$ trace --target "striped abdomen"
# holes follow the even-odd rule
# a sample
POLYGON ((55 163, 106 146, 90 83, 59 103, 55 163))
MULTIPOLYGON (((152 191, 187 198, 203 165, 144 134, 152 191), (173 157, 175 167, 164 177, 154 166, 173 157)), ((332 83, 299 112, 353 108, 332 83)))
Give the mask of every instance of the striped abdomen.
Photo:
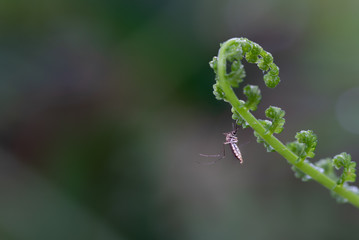
POLYGON ((235 156, 240 162, 242 165, 243 161, 242 156, 239 148, 236 143, 232 143, 230 144, 231 148, 232 151, 235 156))
POLYGON ((230 144, 231 148, 232 151, 235 156, 240 162, 242 165, 243 161, 242 156, 239 148, 236 143, 238 142, 238 140, 236 136, 236 131, 231 131, 233 132, 224 133, 226 136, 226 142, 223 144, 230 144))

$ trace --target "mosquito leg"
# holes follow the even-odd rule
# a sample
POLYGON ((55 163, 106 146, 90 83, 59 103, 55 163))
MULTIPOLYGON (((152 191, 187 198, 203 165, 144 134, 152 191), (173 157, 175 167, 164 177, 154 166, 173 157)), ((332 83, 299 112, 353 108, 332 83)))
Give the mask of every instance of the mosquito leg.
POLYGON ((225 156, 225 144, 222 144, 223 150, 222 158, 226 157, 225 156))
MULTIPOLYGON (((214 155, 210 155, 200 154, 201 156, 208 157, 219 157, 219 158, 213 161, 205 163, 205 165, 209 165, 213 164, 222 159, 225 157, 225 144, 223 144, 223 151, 222 155, 220 154, 214 155)), ((202 164, 201 162, 200 164, 202 164)))
POLYGON ((211 155, 199 154, 200 156, 207 157, 219 157, 222 155, 219 154, 215 155, 211 155))

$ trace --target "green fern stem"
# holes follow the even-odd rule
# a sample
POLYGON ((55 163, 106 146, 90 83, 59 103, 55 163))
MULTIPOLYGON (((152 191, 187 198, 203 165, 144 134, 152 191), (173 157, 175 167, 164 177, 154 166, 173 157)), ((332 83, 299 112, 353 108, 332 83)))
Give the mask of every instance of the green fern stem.
POLYGON ((305 161, 298 161, 299 157, 295 154, 279 140, 265 129, 264 127, 239 100, 230 85, 226 79, 226 68, 227 62, 225 54, 226 48, 236 39, 230 39, 222 45, 219 51, 217 64, 218 82, 225 95, 225 100, 229 102, 232 106, 241 116, 255 132, 257 132, 261 138, 265 141, 277 152, 284 157, 287 161, 319 183, 329 189, 346 199, 353 205, 359 208, 359 195, 342 185, 339 185, 333 180, 318 170, 311 164, 305 161))

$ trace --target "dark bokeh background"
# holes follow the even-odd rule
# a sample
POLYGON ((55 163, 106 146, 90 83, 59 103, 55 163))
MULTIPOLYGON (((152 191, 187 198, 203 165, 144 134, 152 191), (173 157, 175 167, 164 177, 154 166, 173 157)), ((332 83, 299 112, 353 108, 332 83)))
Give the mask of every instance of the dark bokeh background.
POLYGON ((285 130, 279 137, 284 142, 293 141, 296 130, 311 129, 319 136, 316 159, 332 156, 344 151, 351 153, 353 160, 358 159, 359 124, 359 45, 359 0, 329 1, 309 0, 297 1, 271 0, 240 1, 236 0, 149 1, 93 0, 1 0, 0 6, 0 238, 6 240, 121 239, 176 239, 180 240, 243 239, 355 239, 358 235, 359 210, 349 205, 339 205, 322 186, 313 182, 303 183, 295 178, 286 161, 275 153, 268 153, 258 144, 249 129, 238 131, 244 162, 241 166, 230 154, 214 165, 196 164, 209 160, 199 157, 199 153, 216 154, 222 150, 223 132, 231 130, 231 109, 226 103, 216 101, 212 94, 213 74, 208 63, 217 52, 220 43, 232 37, 246 37, 260 44, 273 55, 281 70, 281 84, 273 90, 265 88, 259 70, 247 64, 247 82, 261 86, 263 100, 255 116, 263 118, 263 111, 270 105, 280 106, 287 112, 285 130))

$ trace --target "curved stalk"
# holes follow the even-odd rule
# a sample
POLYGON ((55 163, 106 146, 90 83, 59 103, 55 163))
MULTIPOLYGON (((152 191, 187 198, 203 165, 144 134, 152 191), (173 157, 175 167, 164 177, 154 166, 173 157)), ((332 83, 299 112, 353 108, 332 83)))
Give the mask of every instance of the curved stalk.
MULTIPOLYGON (((241 39, 233 38, 222 44, 218 54, 214 68, 217 75, 217 83, 224 100, 230 103, 234 109, 247 124, 268 144, 277 152, 281 155, 292 165, 311 178, 346 200, 353 205, 359 208, 359 196, 356 192, 352 191, 345 185, 339 184, 329 176, 320 171, 321 169, 305 160, 306 157, 310 157, 309 154, 301 160, 301 156, 294 153, 289 147, 285 145, 272 134, 274 133, 269 131, 262 122, 252 115, 248 107, 242 101, 238 99, 232 88, 234 82, 229 81, 229 76, 227 68, 228 62, 233 60, 228 60, 228 55, 234 53, 227 50, 234 44, 238 44, 238 51, 245 49, 245 47, 239 48, 241 47, 238 43, 247 39, 241 39)), ((242 56, 240 56, 233 61, 239 61, 245 56, 241 52, 242 56)), ((254 63, 259 64, 260 58, 254 63)), ((269 67, 262 67, 268 71, 269 67)), ((242 81, 240 78, 238 82, 242 81)))

